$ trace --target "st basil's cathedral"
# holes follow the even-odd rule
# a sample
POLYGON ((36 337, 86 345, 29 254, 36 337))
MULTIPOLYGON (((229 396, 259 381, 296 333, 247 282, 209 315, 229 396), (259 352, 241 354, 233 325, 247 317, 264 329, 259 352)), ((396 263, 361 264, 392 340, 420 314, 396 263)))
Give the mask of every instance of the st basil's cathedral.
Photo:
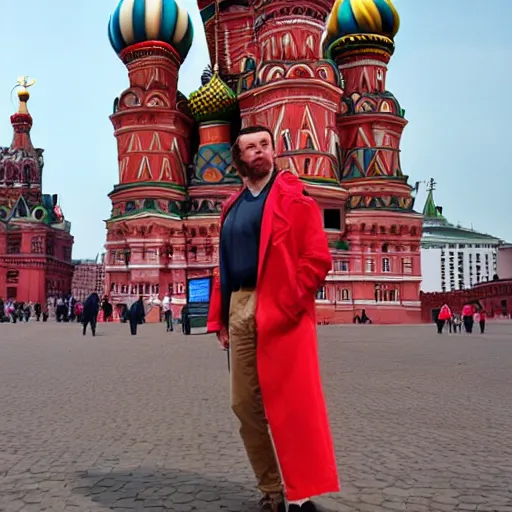
POLYGON ((399 29, 399 16, 391 0, 198 0, 212 65, 202 73, 202 86, 187 98, 178 89, 178 75, 192 45, 194 30, 190 16, 176 0, 121 0, 111 17, 108 28, 111 45, 128 70, 129 86, 115 101, 111 117, 118 148, 119 182, 110 193, 113 208, 107 224, 106 291, 118 305, 144 296, 147 300, 170 292, 175 315, 188 302, 190 281, 212 277, 218 265, 219 216, 223 201, 242 186, 231 160, 230 148, 240 127, 257 124, 269 127, 275 136, 278 168, 297 173, 321 208, 334 262, 326 283, 317 293, 319 322, 348 323, 363 311, 376 323, 414 323, 422 321, 419 291, 421 281, 420 250, 422 215, 414 211, 414 190, 400 164, 400 139, 407 122, 399 101, 386 88, 387 67, 395 50, 394 39, 399 29))

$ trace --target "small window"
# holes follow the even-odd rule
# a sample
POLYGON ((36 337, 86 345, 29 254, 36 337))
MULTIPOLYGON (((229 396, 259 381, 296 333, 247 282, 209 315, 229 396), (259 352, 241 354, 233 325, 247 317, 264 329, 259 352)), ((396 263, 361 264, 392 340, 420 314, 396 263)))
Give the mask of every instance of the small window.
POLYGON ((43 237, 39 236, 37 236, 32 238, 31 243, 31 252, 34 254, 44 254, 44 244, 43 237))
POLYGON ((304 167, 304 173, 305 175, 309 175, 310 174, 311 160, 310 158, 306 158, 305 160, 304 167))
POLYGON ((17 270, 8 270, 6 274, 6 283, 9 284, 18 284, 19 278, 19 271, 17 270))
POLYGON ((349 270, 349 261, 345 260, 341 260, 343 261, 335 261, 334 266, 335 271, 342 272, 348 272, 349 270))
POLYGON ((365 270, 366 268, 366 273, 374 273, 375 271, 375 263, 373 259, 367 259, 366 261, 365 270))
POLYGON ((303 149, 309 149, 313 150, 315 149, 311 135, 308 133, 306 136, 305 148, 303 149))
POLYGON ((390 264, 390 259, 388 258, 383 258, 382 261, 382 272, 388 273, 391 271, 390 264))
POLYGON ((317 300, 326 300, 326 290, 325 286, 322 286, 318 291, 316 296, 317 300))
POLYGON ((21 251, 22 240, 22 236, 17 234, 12 234, 14 235, 8 235, 7 240, 7 254, 19 254, 21 251))
POLYGON ((282 136, 283 143, 283 147, 285 151, 290 151, 292 147, 291 140, 289 132, 285 132, 282 136))
POLYGON ((412 259, 410 258, 402 258, 402 273, 405 274, 412 274, 413 272, 413 268, 412 259))
POLYGON ((43 219, 45 213, 43 209, 39 208, 40 209, 36 209, 35 213, 34 211, 34 217, 37 219, 35 220, 39 220, 39 221, 43 219))
POLYGON ((325 209, 324 212, 324 228, 327 229, 341 231, 341 210, 337 209, 325 209))

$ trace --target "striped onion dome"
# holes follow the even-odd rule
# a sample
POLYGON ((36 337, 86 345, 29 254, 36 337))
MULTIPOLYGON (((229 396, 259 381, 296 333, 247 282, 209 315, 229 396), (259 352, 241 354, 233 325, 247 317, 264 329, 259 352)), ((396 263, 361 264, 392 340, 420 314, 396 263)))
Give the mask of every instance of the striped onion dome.
POLYGON ((183 61, 186 57, 191 47, 193 39, 193 26, 189 13, 180 5, 179 0, 121 0, 110 19, 108 30, 110 42, 115 51, 119 54, 126 48, 134 44, 150 41, 160 41, 170 44, 178 53, 183 61))
POLYGON ((327 23, 326 38, 327 43, 330 44, 343 37, 352 35, 365 34, 372 34, 386 37, 393 40, 399 29, 400 23, 399 15, 391 0, 336 0, 333 7, 327 23))

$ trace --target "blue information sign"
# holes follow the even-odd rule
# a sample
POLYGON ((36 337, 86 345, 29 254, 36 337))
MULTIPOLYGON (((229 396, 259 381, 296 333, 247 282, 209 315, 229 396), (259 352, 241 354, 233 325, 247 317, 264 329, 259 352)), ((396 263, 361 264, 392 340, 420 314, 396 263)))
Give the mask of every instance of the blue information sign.
POLYGON ((210 278, 200 278, 198 279, 193 279, 189 280, 188 285, 188 303, 208 303, 210 299, 210 278))

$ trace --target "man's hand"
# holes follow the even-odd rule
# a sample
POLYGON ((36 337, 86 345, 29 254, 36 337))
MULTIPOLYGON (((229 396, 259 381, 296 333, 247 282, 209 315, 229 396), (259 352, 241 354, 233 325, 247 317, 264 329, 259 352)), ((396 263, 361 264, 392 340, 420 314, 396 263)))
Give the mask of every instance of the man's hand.
POLYGON ((218 339, 221 347, 223 350, 227 350, 229 347, 229 335, 227 329, 223 326, 220 331, 217 334, 218 339))

